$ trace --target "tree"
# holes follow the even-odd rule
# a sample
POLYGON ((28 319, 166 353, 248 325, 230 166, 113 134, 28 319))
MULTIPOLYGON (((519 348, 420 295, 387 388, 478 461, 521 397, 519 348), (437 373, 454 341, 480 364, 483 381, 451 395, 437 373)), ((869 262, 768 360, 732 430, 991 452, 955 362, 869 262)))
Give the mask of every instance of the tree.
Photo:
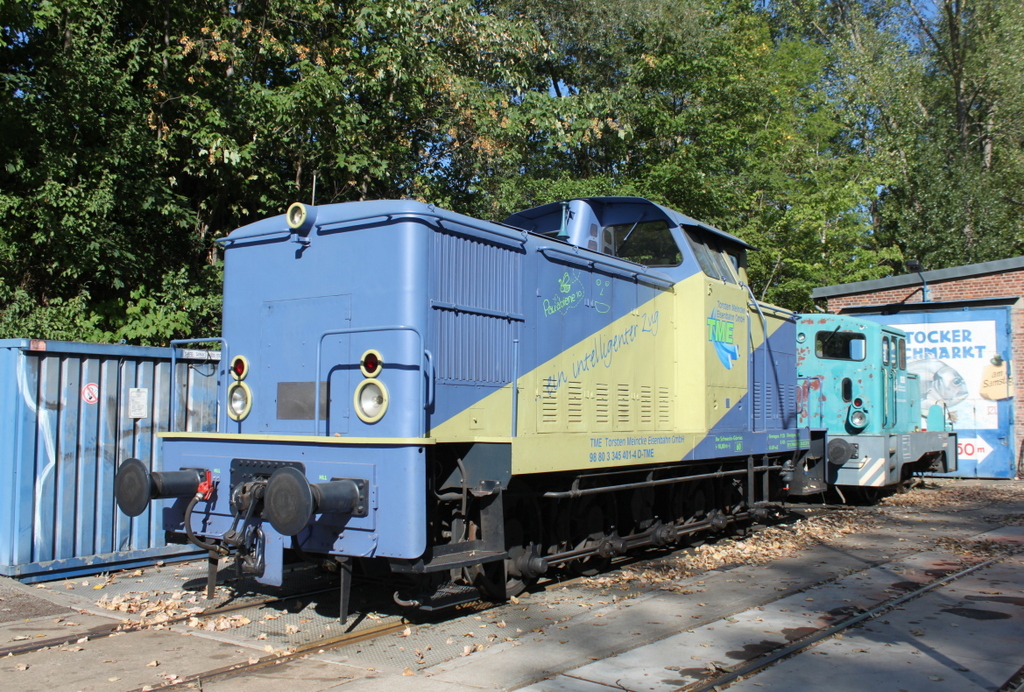
POLYGON ((821 3, 788 3, 784 14, 794 20, 788 25, 827 46, 837 58, 833 87, 852 117, 848 123, 858 147, 870 158, 881 177, 877 195, 871 202, 872 221, 879 242, 933 269, 1021 254, 1021 207, 1016 190, 1020 189, 1024 116, 1022 60, 1024 56, 1024 9, 1017 3, 1001 3, 990 0, 907 0, 867 3, 831 0, 821 3))
POLYGON ((282 211, 297 198, 325 203, 365 198, 419 196, 454 205, 471 206, 471 183, 486 172, 500 142, 488 133, 503 126, 492 114, 510 107, 509 93, 521 93, 532 77, 517 67, 537 49, 537 37, 514 21, 488 16, 468 0, 398 0, 394 2, 170 2, 157 5, 139 0, 70 0, 57 4, 45 0, 31 5, 4 4, 0 20, 3 36, 1 124, 7 134, 0 146, 5 167, 0 173, 0 309, 7 334, 162 342, 170 337, 216 328, 213 301, 201 300, 187 312, 160 313, 152 296, 205 295, 218 284, 206 269, 218 258, 214 241, 241 224, 282 211))
POLYGON ((524 166, 514 184, 502 182, 495 196, 515 206, 551 201, 556 197, 602 194, 640 194, 728 230, 763 248, 751 262, 752 284, 759 295, 797 309, 810 309, 810 289, 830 280, 877 278, 889 272, 898 254, 878 247, 866 209, 879 180, 847 133, 841 104, 827 85, 834 58, 824 46, 779 32, 772 16, 746 3, 664 2, 614 2, 586 4, 597 15, 619 17, 613 32, 591 19, 587 9, 567 0, 514 3, 520 14, 538 25, 540 33, 555 43, 537 70, 551 79, 547 85, 566 124, 561 137, 549 136, 540 153, 530 154, 543 165, 524 166))

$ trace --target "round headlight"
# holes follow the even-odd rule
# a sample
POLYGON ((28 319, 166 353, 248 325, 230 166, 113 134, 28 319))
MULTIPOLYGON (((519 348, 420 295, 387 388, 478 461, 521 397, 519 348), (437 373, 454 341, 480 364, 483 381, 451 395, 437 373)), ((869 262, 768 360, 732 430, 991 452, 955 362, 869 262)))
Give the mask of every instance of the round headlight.
POLYGON ((388 395, 387 390, 383 383, 376 379, 365 379, 357 386, 354 395, 354 405, 356 412, 360 419, 367 423, 374 423, 381 419, 386 412, 388 405, 388 395))
POLYGON ((866 412, 859 410, 854 410, 850 415, 850 422, 854 427, 861 428, 865 427, 867 419, 866 412))
POLYGON ((240 421, 248 415, 251 409, 252 402, 251 389, 243 382, 237 381, 228 388, 228 407, 227 412, 229 417, 233 420, 240 421))

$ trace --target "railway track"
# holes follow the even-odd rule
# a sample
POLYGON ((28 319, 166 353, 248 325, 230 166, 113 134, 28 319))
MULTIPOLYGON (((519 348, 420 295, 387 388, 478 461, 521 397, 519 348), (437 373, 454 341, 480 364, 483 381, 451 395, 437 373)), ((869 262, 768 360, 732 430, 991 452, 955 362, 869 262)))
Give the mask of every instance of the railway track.
POLYGON ((761 656, 728 669, 718 668, 716 673, 708 679, 692 683, 679 688, 678 692, 717 692, 728 688, 738 681, 755 678, 759 674, 782 661, 803 654, 823 642, 871 620, 878 618, 907 603, 934 591, 948 586, 974 573, 1006 560, 1015 553, 1007 551, 987 560, 931 582, 909 592, 878 604, 865 612, 846 618, 835 624, 805 636, 790 644, 768 652, 761 656))
MULTIPOLYGON (((407 624, 403 622, 385 625, 344 634, 339 636, 302 645, 289 652, 270 654, 249 662, 233 664, 191 675, 171 683, 162 685, 159 689, 167 689, 191 687, 204 682, 227 679, 242 676, 298 659, 313 653, 351 645, 395 633, 405 628, 407 624)), ((150 686, 132 689, 130 692, 149 692, 150 686)))
MULTIPOLYGON (((128 634, 158 627, 167 628, 197 620, 201 622, 225 616, 252 614, 264 609, 337 593, 338 584, 331 582, 326 586, 275 596, 266 596, 235 603, 230 602, 231 596, 224 603, 197 612, 191 609, 186 613, 147 622, 145 616, 137 621, 126 619, 54 636, 4 646, 0 646, 0 657, 18 656, 50 648, 73 644, 83 639, 93 641, 115 635, 128 634)), ((628 569, 635 564, 668 559, 708 540, 717 540, 724 537, 740 538, 749 536, 764 527, 759 525, 736 527, 726 535, 712 536, 697 536, 688 547, 651 549, 644 552, 629 554, 613 558, 605 572, 612 573, 616 570, 628 569)), ((400 619, 398 623, 353 631, 354 623, 347 633, 289 647, 303 655, 318 648, 334 648, 384 635, 405 624, 406 620, 400 619), (377 633, 364 636, 364 632, 377 633)), ((554 588, 564 589, 584 579, 568 570, 555 570, 532 589, 535 593, 554 588)), ((794 505, 791 520, 818 516, 846 508, 842 506, 814 505, 794 505)), ((461 604, 457 610, 442 611, 441 618, 480 612, 496 607, 495 603, 482 599, 475 602, 461 604)), ((363 613, 353 612, 351 622, 358 623, 381 602, 364 604, 363 613)), ((199 579, 192 579, 192 588, 185 587, 186 592, 192 593, 199 579)), ((393 587, 384 588, 387 603, 393 587)), ((290 659, 301 654, 289 654, 290 659)), ((435 613, 426 617, 439 617, 435 613)), ((282 660, 274 657, 264 657, 269 659, 282 660)), ((116 611, 109 614, 116 617, 116 611)))
MULTIPOLYGON (((267 624, 260 620, 260 615, 277 611, 295 622, 295 606, 299 604, 331 603, 338 592, 334 579, 325 582, 321 576, 319 586, 299 592, 259 598, 240 603, 230 601, 236 597, 233 589, 227 589, 227 602, 198 612, 193 611, 151 622, 122 620, 0 647, 0 657, 26 657, 30 662, 32 653, 94 645, 115 635, 124 635, 130 638, 155 628, 203 635, 202 628, 196 624, 231 616, 252 618, 255 626, 267 624)), ((352 613, 349 627, 343 633, 316 637, 317 632, 307 632, 311 636, 300 643, 278 639, 268 653, 258 652, 261 642, 253 642, 255 631, 217 633, 253 650, 253 655, 241 658, 235 662, 190 673, 172 681, 160 683, 159 688, 180 688, 199 683, 238 677, 283 664, 312 654, 341 650, 392 635, 398 635, 412 624, 420 637, 429 636, 433 623, 420 621, 412 623, 399 616, 389 616, 384 623, 374 624, 366 619, 375 615, 373 608, 381 603, 362 603, 361 612, 352 613)), ((183 589, 186 595, 196 593, 198 580, 180 576, 179 569, 185 574, 202 569, 201 562, 191 568, 166 569, 154 584, 148 580, 132 579, 136 574, 116 575, 109 580, 109 585, 119 584, 118 594, 146 595, 149 599, 170 598, 171 589, 183 589)), ((442 627, 457 627, 457 623, 500 611, 503 606, 486 601, 465 604, 438 617, 442 627)), ((573 589, 584 579, 563 571, 555 573, 535 588, 530 596, 535 599, 547 591, 573 589)), ((641 562, 670 559, 675 552, 662 550, 615 558, 611 570, 628 569, 641 562)), ((94 596, 93 586, 78 582, 72 582, 84 599, 94 596)), ((377 598, 390 597, 390 589, 382 589, 377 598)), ((130 641, 116 643, 118 647, 132 648, 130 641)), ((61 592, 59 585, 55 585, 54 593, 61 592)), ((320 617, 327 622, 332 622, 329 617, 320 617)), ((749 535, 749 526, 743 533, 749 535)))
MULTIPOLYGON (((374 675, 429 675, 458 686, 458 672, 487 671, 520 657, 530 665, 544 656, 570 649, 576 640, 589 642, 579 661, 564 660, 553 675, 615 685, 592 674, 587 661, 619 667, 639 643, 640 648, 678 639, 666 664, 702 658, 690 668, 674 665, 666 690, 703 691, 728 688, 752 692, 778 684, 779 671, 802 660, 831 663, 865 631, 886 630, 888 619, 907 619, 918 604, 948 591, 965 592, 964 582, 974 583, 1023 564, 1019 556, 1001 564, 1010 553, 1000 553, 977 565, 940 548, 921 551, 936 523, 923 525, 904 508, 867 510, 881 519, 867 528, 885 531, 891 538, 837 553, 834 547, 813 548, 782 564, 745 565, 729 561, 680 577, 680 563, 702 554, 745 550, 742 543, 696 547, 685 551, 653 551, 617 559, 612 569, 596 578, 569 579, 564 573, 513 603, 471 603, 427 621, 402 619, 395 609, 364 601, 343 633, 330 615, 337 588, 331 579, 294 581, 301 593, 279 594, 244 603, 231 602, 245 592, 245 583, 218 594, 230 602, 164 622, 161 631, 147 633, 148 624, 112 624, 0 647, 0 659, 14 653, 5 672, 24 660, 23 668, 41 671, 61 660, 96 660, 96 678, 106 679, 105 657, 144 667, 151 658, 160 658, 159 669, 125 667, 132 684, 95 687, 106 690, 183 687, 210 682, 210 689, 229 689, 246 675, 269 675, 279 680, 309 670, 328 677, 375 669, 374 675), (194 617, 206 621, 238 615, 250 616, 255 622, 247 628, 208 633, 184 621, 194 617), (668 582, 642 584, 627 575, 658 574, 659 565, 667 565, 668 582), (133 659, 121 652, 145 646, 148 635, 152 653, 133 659), (287 623, 305 623, 299 635, 279 636, 287 623), (608 633, 607 649, 591 649, 592 636, 608 633), (83 652, 75 655, 41 651, 65 645, 83 652), (168 652, 186 646, 190 659, 175 658, 168 652), (187 632, 199 637, 173 638, 187 632), (126 632, 123 641, 109 636, 126 632), (91 643, 74 646, 84 636, 91 643), (158 684, 143 685, 156 676, 158 684)), ((168 584, 195 590, 189 570, 164 569, 160 584, 117 576, 120 592, 150 589, 152 594, 168 594, 168 584)), ((1013 611, 1002 596, 959 596, 960 606, 1013 611), (987 606, 969 599, 990 600, 1004 605, 987 606)), ((501 677, 506 688, 547 689, 534 678, 501 677)), ((816 505, 798 509, 801 516, 816 517, 842 510, 816 505)), ((79 583, 80 596, 95 601, 95 583, 79 583)), ((1020 674, 1014 687, 1008 679, 1001 692, 1020 692, 1020 674)), ((966 520, 960 509, 949 508, 944 516, 966 520)), ((390 588, 380 585, 378 597, 390 600, 390 588)), ((623 683, 622 689, 658 689, 623 683)), ((927 614, 922 629, 935 629, 927 614)), ((776 540, 770 531, 758 542, 776 540)), ((821 526, 836 526, 838 515, 821 526)), ((21 689, 60 689, 43 685, 21 689)), ((29 624, 20 633, 34 636, 29 624)))

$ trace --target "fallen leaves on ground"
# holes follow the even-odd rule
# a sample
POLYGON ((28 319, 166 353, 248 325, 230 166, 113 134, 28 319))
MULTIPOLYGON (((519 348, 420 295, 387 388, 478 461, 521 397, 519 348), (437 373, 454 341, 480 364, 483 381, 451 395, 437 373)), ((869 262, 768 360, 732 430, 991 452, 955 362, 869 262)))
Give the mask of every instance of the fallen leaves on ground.
MULTIPOLYGON (((794 523, 766 527, 745 538, 725 538, 698 546, 673 560, 639 569, 629 569, 588 580, 588 584, 597 588, 626 584, 643 587, 660 585, 661 589, 687 594, 702 590, 691 585, 684 589, 674 581, 724 567, 765 564, 788 557, 813 546, 835 544, 837 538, 850 534, 861 533, 890 521, 894 510, 908 519, 915 511, 973 509, 1024 502, 1024 483, 1010 482, 994 486, 990 484, 966 485, 929 481, 921 488, 885 498, 873 506, 847 508, 841 511, 799 520, 794 523)), ((932 539, 934 547, 967 557, 986 557, 1008 550, 1007 544, 990 541, 976 541, 937 535, 932 539)), ((1024 525, 1024 513, 1006 513, 984 518, 987 522, 1009 525, 1024 525)))
POLYGON ((156 592, 133 592, 112 597, 105 596, 96 602, 97 606, 109 610, 137 616, 141 625, 146 626, 159 625, 180 619, 187 620, 188 626, 206 631, 222 631, 247 626, 253 621, 242 615, 224 615, 214 618, 201 618, 204 608, 198 605, 198 598, 190 594, 179 592, 166 593, 156 592))
POLYGON ((704 544, 673 560, 642 570, 626 570, 620 573, 589 580, 592 585, 603 588, 615 583, 637 582, 641 586, 664 583, 663 590, 677 590, 681 588, 669 582, 725 566, 763 564, 789 556, 814 545, 828 544, 837 536, 858 532, 879 521, 870 511, 851 510, 801 520, 793 524, 768 527, 748 537, 737 539, 726 538, 713 543, 704 544))
POLYGON ((898 507, 922 509, 942 509, 975 504, 980 505, 1010 504, 1024 501, 1024 485, 1010 481, 1001 481, 1000 485, 980 484, 974 485, 954 484, 926 481, 923 487, 904 494, 897 494, 881 499, 878 504, 884 507, 898 507))
POLYGON ((250 624, 251 620, 246 617, 238 615, 229 616, 223 615, 216 618, 212 618, 203 620, 197 617, 193 617, 188 620, 188 626, 206 631, 223 631, 235 628, 243 627, 250 624))
POLYGON ((992 540, 973 540, 965 538, 945 536, 935 540, 935 546, 940 549, 948 551, 960 556, 980 558, 989 557, 1008 552, 1020 552, 1023 547, 992 540))
POLYGON ((170 594, 145 592, 141 593, 133 592, 112 597, 106 595, 95 604, 100 607, 112 611, 138 616, 141 624, 148 625, 164 623, 170 620, 200 613, 203 609, 194 595, 185 595, 178 591, 170 594))

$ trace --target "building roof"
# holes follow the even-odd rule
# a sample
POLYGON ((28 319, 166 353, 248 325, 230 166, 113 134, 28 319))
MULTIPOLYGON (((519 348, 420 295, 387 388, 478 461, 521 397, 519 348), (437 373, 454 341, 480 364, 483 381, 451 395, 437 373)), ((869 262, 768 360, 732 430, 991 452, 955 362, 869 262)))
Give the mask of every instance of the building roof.
POLYGON ((855 294, 877 292, 912 286, 920 286, 923 280, 929 283, 954 280, 1010 271, 1024 270, 1024 256, 949 268, 895 276, 872 280, 816 288, 812 292, 812 299, 822 299, 855 294))

